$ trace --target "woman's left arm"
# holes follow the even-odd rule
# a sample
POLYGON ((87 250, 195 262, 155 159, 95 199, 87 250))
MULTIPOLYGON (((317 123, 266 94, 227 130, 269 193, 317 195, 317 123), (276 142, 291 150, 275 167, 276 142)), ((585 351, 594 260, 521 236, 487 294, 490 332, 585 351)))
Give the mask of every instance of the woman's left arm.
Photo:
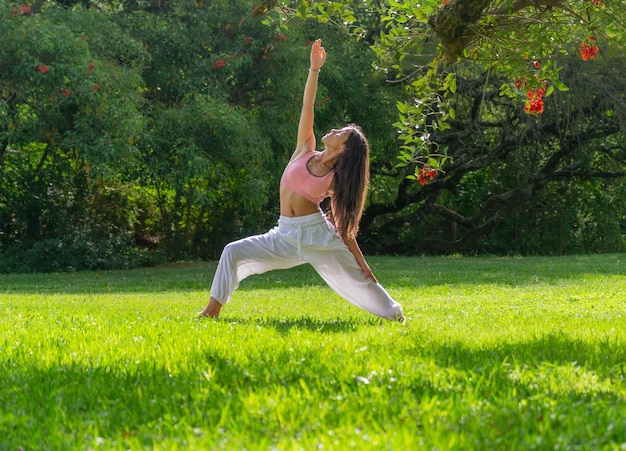
POLYGON ((364 256, 355 238, 342 237, 343 241, 345 242, 348 248, 355 258, 362 271, 363 271, 367 279, 371 279, 373 282, 378 283, 378 281, 374 275, 371 269, 366 261, 364 256))

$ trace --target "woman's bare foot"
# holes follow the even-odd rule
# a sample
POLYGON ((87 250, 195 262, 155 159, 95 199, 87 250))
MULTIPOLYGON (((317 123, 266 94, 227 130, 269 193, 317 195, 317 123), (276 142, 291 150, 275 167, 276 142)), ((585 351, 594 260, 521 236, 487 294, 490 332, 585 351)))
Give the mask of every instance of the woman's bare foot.
POLYGON ((211 297, 209 302, 203 311, 202 311, 197 314, 201 317, 206 317, 219 318, 220 311, 222 306, 215 298, 211 297))

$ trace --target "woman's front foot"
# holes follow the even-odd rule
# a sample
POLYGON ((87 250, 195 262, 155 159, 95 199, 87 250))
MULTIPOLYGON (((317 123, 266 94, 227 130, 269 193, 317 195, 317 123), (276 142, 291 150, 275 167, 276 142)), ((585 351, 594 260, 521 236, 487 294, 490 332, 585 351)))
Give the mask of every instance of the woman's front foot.
POLYGON ((215 298, 211 297, 209 302, 206 308, 202 311, 198 313, 198 316, 203 317, 219 318, 220 311, 222 306, 215 298))

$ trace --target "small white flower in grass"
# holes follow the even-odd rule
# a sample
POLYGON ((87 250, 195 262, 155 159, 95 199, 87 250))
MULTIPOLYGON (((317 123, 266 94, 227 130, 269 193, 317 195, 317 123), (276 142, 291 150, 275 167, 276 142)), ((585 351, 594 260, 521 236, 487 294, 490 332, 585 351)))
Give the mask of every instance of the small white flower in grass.
POLYGON ((370 380, 368 378, 361 376, 357 376, 356 379, 358 385, 368 385, 370 384, 370 380))

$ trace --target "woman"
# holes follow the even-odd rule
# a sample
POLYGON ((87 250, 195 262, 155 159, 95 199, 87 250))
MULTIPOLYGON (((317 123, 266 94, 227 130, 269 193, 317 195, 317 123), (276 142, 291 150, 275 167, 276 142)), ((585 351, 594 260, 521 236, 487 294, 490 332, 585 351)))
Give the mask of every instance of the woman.
POLYGON ((354 125, 332 130, 322 138, 325 148, 322 152, 315 151, 316 141, 313 130, 315 101, 318 76, 327 56, 319 39, 312 44, 309 74, 305 87, 296 148, 282 176, 280 191, 280 215, 278 226, 265 234, 247 238, 228 244, 223 250, 212 285, 210 301, 199 315, 217 318, 223 305, 228 302, 241 281, 250 275, 262 273, 274 269, 284 269, 305 263, 311 264, 333 290, 353 304, 378 316, 392 320, 405 321, 401 306, 395 302, 378 282, 358 246, 356 239, 369 179, 369 145, 361 130, 354 125), (325 197, 331 197, 332 225, 320 209, 319 204, 325 197))

